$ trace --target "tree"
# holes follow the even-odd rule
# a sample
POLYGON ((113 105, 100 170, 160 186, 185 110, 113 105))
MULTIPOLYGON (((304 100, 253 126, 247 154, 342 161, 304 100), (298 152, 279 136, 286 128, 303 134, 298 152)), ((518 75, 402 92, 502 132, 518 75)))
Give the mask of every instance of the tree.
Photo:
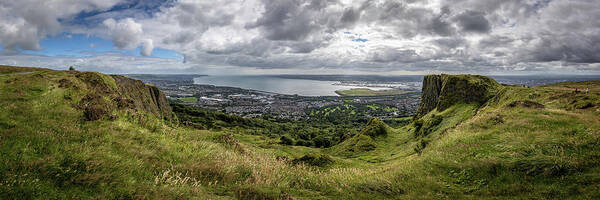
POLYGON ((75 71, 75 68, 72 66, 70 66, 69 69, 69 71, 75 71))
POLYGON ((280 142, 281 144, 288 145, 293 145, 294 143, 293 139, 292 139, 289 137, 285 135, 283 135, 282 137, 281 135, 280 142))
POLYGON ((313 139, 315 147, 324 147, 326 148, 332 146, 332 142, 330 137, 325 137, 324 135, 320 135, 313 139))

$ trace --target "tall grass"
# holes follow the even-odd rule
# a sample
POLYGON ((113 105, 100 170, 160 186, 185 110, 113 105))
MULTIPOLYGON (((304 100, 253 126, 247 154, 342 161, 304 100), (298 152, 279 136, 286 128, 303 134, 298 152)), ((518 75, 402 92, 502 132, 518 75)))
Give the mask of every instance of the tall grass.
POLYGON ((461 104, 424 116, 423 120, 440 120, 430 124, 427 134, 415 135, 415 123, 389 131, 387 135, 373 138, 376 149, 353 156, 336 156, 336 146, 329 150, 281 145, 267 138, 244 134, 244 130, 205 131, 175 126, 151 115, 116 110, 113 114, 115 118, 84 122, 82 111, 73 106, 85 95, 93 92, 67 72, 53 71, 36 71, 28 74, 0 76, 0 149, 0 199, 232 199, 470 199, 492 198, 503 199, 600 199, 600 119, 595 108, 575 109, 570 103, 581 97, 559 88, 534 88, 506 87, 482 107, 461 104), (307 153, 330 154, 334 163, 321 168, 291 161, 307 153), (516 100, 535 101, 547 107, 540 109, 506 106, 516 100), (59 79, 71 79, 78 88, 57 88, 59 79), (428 141, 417 154, 414 147, 424 140, 428 141))

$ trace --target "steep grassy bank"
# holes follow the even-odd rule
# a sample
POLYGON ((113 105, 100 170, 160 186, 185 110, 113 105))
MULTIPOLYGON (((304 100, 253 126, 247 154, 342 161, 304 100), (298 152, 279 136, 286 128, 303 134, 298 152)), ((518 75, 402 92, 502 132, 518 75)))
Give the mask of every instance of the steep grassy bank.
MULTIPOLYGON (((280 139, 248 134, 242 126, 225 127, 219 131, 208 131, 180 125, 164 104, 160 92, 129 79, 95 73, 0 67, 0 137, 0 199, 175 199, 452 199, 599 199, 600 184, 600 82, 564 83, 532 88, 498 85, 481 77, 444 75, 449 79, 464 80, 445 83, 444 88, 454 88, 460 92, 441 109, 436 106, 413 120, 409 125, 394 129, 374 118, 355 136, 335 146, 323 149, 281 144, 280 139), (463 84, 485 80, 481 91, 493 91, 473 100, 461 88, 473 88, 463 84), (591 87, 592 94, 572 93, 572 87, 591 87)), ((437 95, 427 94, 438 101, 444 93, 442 89, 437 95)))

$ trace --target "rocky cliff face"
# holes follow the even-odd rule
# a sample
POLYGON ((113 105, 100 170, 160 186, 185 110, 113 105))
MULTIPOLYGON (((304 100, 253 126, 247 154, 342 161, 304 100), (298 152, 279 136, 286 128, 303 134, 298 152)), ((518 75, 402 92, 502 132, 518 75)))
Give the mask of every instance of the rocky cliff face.
POLYGON ((126 97, 132 100, 133 107, 148 113, 154 114, 158 116, 161 116, 166 119, 171 119, 173 115, 171 107, 169 105, 164 93, 154 86, 144 84, 142 81, 136 80, 119 75, 112 75, 111 77, 114 79, 118 90, 118 92, 121 96, 126 97))
POLYGON ((157 87, 145 84, 141 81, 132 79, 118 75, 106 75, 94 72, 68 72, 77 79, 66 78, 61 80, 62 87, 81 91, 85 91, 85 95, 76 106, 84 111, 84 116, 87 121, 91 121, 101 119, 110 115, 113 111, 122 110, 132 110, 137 114, 146 113, 162 119, 170 120, 173 119, 173 114, 165 96, 157 87), (84 85, 78 86, 77 82, 82 82, 84 85))
POLYGON ((424 77, 422 90, 421 101, 415 118, 419 118, 433 110, 436 109, 441 112, 453 105, 460 103, 474 103, 483 104, 496 94, 501 85, 494 80, 488 77, 476 75, 452 75, 443 74, 439 75, 428 75, 424 77))

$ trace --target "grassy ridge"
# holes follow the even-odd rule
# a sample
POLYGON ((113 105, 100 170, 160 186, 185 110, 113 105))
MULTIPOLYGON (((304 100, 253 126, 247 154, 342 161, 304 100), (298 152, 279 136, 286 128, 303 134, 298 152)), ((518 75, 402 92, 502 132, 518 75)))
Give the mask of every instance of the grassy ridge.
MULTIPOLYGON (((328 149, 281 145, 279 139, 245 133, 243 129, 224 128, 220 131, 207 131, 178 126, 152 114, 138 114, 122 109, 111 110, 112 117, 86 122, 83 110, 76 107, 84 96, 97 92, 67 72, 44 70, 26 74, 14 74, 10 72, 0 78, 0 120, 0 199, 61 199, 84 198, 113 199, 291 199, 476 199, 485 198, 508 199, 595 199, 600 198, 600 114, 597 89, 591 94, 573 94, 570 87, 586 85, 591 88, 598 88, 600 82, 580 83, 568 83, 532 88, 506 86, 500 89, 495 97, 483 104, 454 104, 440 112, 435 110, 403 127, 392 129, 377 121, 370 124, 356 137, 357 143, 372 144, 375 148, 355 154, 338 153, 351 143, 351 139, 328 149), (76 87, 60 88, 60 79, 71 79, 76 87), (538 103, 544 107, 535 106, 517 101, 538 103), (587 106, 578 106, 584 101, 587 106)), ((110 83, 111 76, 100 75, 110 83)))

